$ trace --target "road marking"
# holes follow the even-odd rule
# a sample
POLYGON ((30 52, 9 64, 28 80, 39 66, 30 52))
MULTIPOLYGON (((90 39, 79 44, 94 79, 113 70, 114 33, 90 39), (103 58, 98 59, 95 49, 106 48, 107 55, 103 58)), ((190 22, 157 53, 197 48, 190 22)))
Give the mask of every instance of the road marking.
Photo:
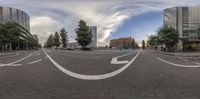
POLYGON ((44 50, 43 48, 42 50, 54 65, 60 70, 64 73, 72 77, 84 80, 100 80, 109 78, 117 75, 129 67, 136 59, 139 55, 141 51, 139 51, 135 57, 128 63, 122 67, 117 70, 114 71, 109 73, 96 75, 89 75, 79 74, 68 70, 63 67, 53 60, 44 50))
POLYGON ((200 65, 200 63, 196 62, 192 62, 192 63, 200 65))
POLYGON ((9 65, 17 63, 28 58, 32 56, 32 54, 29 54, 29 55, 19 60, 9 63, 7 64, 9 65))
POLYGON ((23 64, 0 64, 0 67, 7 66, 21 66, 23 64))
POLYGON ((117 60, 118 58, 127 56, 132 54, 136 52, 135 51, 127 54, 126 54, 115 57, 112 58, 111 63, 112 64, 126 64, 130 62, 126 60, 124 61, 119 61, 117 60))
POLYGON ((6 64, 0 64, 1 68, 3 66, 21 66, 21 64, 14 64, 17 63, 28 58, 32 56, 32 54, 29 54, 29 55, 19 60, 6 64))
POLYGON ((27 64, 32 64, 42 61, 42 59, 41 59, 34 61, 27 64))
POLYGON ((191 68, 200 67, 200 65, 183 65, 170 62, 167 61, 160 58, 156 58, 159 60, 168 64, 180 67, 186 67, 191 68))
POLYGON ((188 60, 181 57, 177 57, 180 59, 186 62, 188 62, 188 60))

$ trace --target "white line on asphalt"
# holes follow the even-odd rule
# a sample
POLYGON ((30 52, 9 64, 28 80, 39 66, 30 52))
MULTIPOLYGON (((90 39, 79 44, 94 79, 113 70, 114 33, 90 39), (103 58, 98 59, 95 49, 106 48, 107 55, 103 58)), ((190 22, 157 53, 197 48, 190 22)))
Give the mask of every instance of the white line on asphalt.
POLYGON ((186 62, 188 62, 188 60, 181 57, 177 57, 180 59, 186 62))
POLYGON ((14 64, 26 59, 32 56, 32 54, 29 54, 29 55, 21 59, 7 64, 8 65, 14 64))
POLYGON ((192 63, 200 65, 200 63, 196 62, 192 62, 192 63))
POLYGON ((27 64, 32 64, 42 61, 42 59, 41 59, 34 61, 27 64))
POLYGON ((44 50, 43 48, 42 50, 54 65, 60 70, 64 73, 72 77, 84 80, 100 80, 109 78, 117 75, 122 72, 130 66, 136 59, 139 55, 140 54, 140 50, 135 57, 127 64, 117 70, 114 71, 109 73, 96 75, 89 75, 79 74, 68 70, 63 67, 53 60, 44 50))
POLYGON ((166 63, 174 66, 183 67, 193 68, 196 67, 200 67, 200 65, 183 65, 170 62, 167 61, 160 58, 156 58, 159 60, 166 63))
POLYGON ((0 67, 7 66, 21 66, 23 64, 0 64, 0 67))
POLYGON ((115 57, 112 58, 111 63, 112 64, 125 64, 130 62, 126 60, 124 61, 119 61, 117 60, 118 58, 127 56, 132 54, 136 52, 135 51, 127 54, 126 54, 115 57))

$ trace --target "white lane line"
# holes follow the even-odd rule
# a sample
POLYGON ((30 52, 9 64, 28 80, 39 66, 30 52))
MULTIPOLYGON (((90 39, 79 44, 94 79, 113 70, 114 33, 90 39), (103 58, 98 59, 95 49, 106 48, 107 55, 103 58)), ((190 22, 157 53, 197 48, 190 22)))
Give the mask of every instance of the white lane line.
POLYGON ((136 52, 135 50, 134 52, 133 52, 126 54, 115 57, 112 58, 111 63, 112 64, 125 64, 130 62, 126 60, 124 61, 119 61, 117 60, 118 58, 127 56, 132 54, 136 52))
POLYGON ((167 61, 160 58, 156 58, 159 60, 166 63, 174 66, 183 67, 193 68, 196 67, 200 67, 200 65, 183 65, 170 62, 167 61))
POLYGON ((192 63, 200 65, 200 63, 196 62, 192 62, 192 63))
POLYGON ((7 66, 21 66, 23 64, 0 64, 0 67, 7 66))
POLYGON ((27 64, 32 64, 42 61, 42 59, 41 59, 34 61, 27 64))
POLYGON ((180 59, 186 62, 188 62, 188 60, 181 57, 177 57, 180 59))
POLYGON ((29 55, 21 59, 7 64, 7 65, 11 65, 19 62, 28 58, 32 56, 32 54, 29 54, 29 55))
POLYGON ((42 49, 42 50, 54 65, 60 70, 64 73, 72 77, 84 80, 100 80, 109 78, 117 75, 122 72, 130 66, 136 59, 139 55, 141 51, 139 51, 135 57, 127 64, 117 70, 114 71, 109 73, 96 75, 89 75, 79 74, 68 70, 63 67, 56 62, 42 49))

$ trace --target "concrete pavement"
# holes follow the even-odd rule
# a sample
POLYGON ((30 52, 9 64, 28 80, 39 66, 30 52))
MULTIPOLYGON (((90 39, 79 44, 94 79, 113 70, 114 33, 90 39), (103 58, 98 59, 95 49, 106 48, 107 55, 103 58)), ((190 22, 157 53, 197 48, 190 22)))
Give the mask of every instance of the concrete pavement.
POLYGON ((195 61, 185 58, 181 59, 180 57, 172 56, 168 56, 157 53, 150 51, 135 51, 133 54, 133 51, 84 51, 76 51, 58 50, 44 49, 45 53, 41 50, 35 51, 29 51, 23 54, 11 57, 6 57, 1 59, 0 62, 2 64, 0 68, 0 99, 69 99, 134 99, 132 98, 143 99, 198 99, 200 96, 200 68, 196 67, 181 67, 175 65, 192 66, 198 66, 199 59, 197 57, 195 61), (54 61, 65 69, 72 72, 83 75, 98 75, 107 74, 119 70, 129 63, 121 64, 111 64, 113 57, 123 56, 125 57, 119 57, 116 61, 126 61, 131 62, 129 66, 122 71, 113 76, 103 79, 93 80, 85 79, 80 79, 69 75, 60 70, 46 55, 47 53, 54 61), (5 65, 12 63, 17 64, 22 64, 19 66, 13 66, 5 65), (157 58, 159 58, 166 61, 162 61, 157 58), (189 61, 184 61, 183 59, 187 60, 189 61))

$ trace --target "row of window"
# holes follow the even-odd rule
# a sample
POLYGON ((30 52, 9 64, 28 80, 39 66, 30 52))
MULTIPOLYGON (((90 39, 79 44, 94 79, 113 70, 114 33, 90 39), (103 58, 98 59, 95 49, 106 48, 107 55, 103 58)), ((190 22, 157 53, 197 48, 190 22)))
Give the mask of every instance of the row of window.
POLYGON ((4 7, 0 7, 0 22, 4 22, 5 24, 5 22, 14 21, 22 26, 28 30, 30 30, 30 25, 29 21, 30 21, 29 17, 26 13, 22 11, 17 9, 4 7))

